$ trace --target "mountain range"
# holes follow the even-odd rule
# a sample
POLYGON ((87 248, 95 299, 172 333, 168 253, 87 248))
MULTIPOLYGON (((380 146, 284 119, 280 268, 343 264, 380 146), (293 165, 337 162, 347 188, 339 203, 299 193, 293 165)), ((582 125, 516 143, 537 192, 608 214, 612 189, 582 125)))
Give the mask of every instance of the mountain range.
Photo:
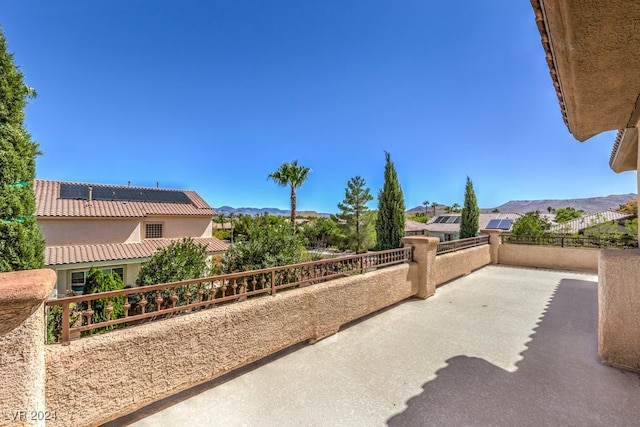
MULTIPOLYGON (((567 199, 520 200, 510 201, 494 208, 482 208, 480 212, 490 212, 496 209, 504 213, 525 213, 537 210, 544 213, 550 207, 554 209, 565 207, 571 207, 589 213, 594 213, 617 208, 629 200, 638 197, 634 193, 623 194, 589 198, 567 199)), ((227 215, 231 213, 236 215, 241 214, 256 216, 266 213, 279 216, 289 216, 291 211, 275 208, 259 208, 247 207, 235 208, 228 206, 222 206, 214 209, 219 213, 227 215)), ((319 213, 315 211, 299 211, 298 215, 305 217, 323 216, 328 217, 330 213, 319 213)), ((424 212, 424 206, 417 206, 407 211, 409 213, 424 212)), ((442 214, 447 206, 444 205, 438 205, 436 208, 436 214, 442 214)), ((428 210, 431 215, 433 208, 429 206, 428 210)))

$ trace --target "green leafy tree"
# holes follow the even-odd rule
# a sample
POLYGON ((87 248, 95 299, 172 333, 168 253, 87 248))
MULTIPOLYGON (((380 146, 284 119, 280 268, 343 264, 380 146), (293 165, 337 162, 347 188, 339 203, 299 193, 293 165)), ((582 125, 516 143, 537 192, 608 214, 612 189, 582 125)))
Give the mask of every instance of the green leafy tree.
POLYGON ((430 217, 426 214, 422 212, 418 212, 410 215, 407 217, 411 220, 422 223, 426 223, 429 221, 430 217))
POLYGON ((198 278, 206 276, 209 272, 210 267, 207 261, 208 256, 204 245, 197 244, 190 238, 184 238, 156 251, 152 256, 141 268, 137 277, 136 282, 137 286, 142 286, 165 283, 198 278))
POLYGON ((226 273, 239 272, 272 267, 294 264, 302 261, 303 256, 301 236, 292 234, 287 224, 282 222, 270 224, 267 217, 261 217, 252 223, 249 229, 247 238, 239 241, 225 253, 221 261, 222 271, 226 273))
POLYGON ((302 235, 310 247, 317 249, 322 249, 336 245, 340 235, 338 224, 333 218, 317 217, 315 218, 311 218, 307 223, 302 226, 302 235))
POLYGON ((462 210, 460 230, 460 239, 471 237, 475 237, 478 233, 479 227, 479 210, 476 197, 471 179, 467 176, 464 199, 464 205, 462 210))
POLYGON ((340 211, 337 217, 340 221, 340 225, 343 231, 347 247, 357 253, 365 252, 368 248, 367 241, 370 225, 366 214, 370 209, 365 205, 373 199, 370 193, 370 189, 366 185, 365 180, 359 176, 355 176, 348 181, 343 202, 337 204, 340 211))
POLYGON ((298 165, 297 159, 290 163, 284 163, 274 172, 268 175, 268 179, 272 180, 277 184, 281 186, 290 188, 291 221, 292 230, 293 230, 294 235, 296 230, 296 210, 297 200, 296 189, 300 187, 306 180, 311 170, 309 167, 298 165))
POLYGON ((558 223, 563 223, 573 219, 580 218, 584 212, 581 210, 577 210, 572 207, 566 207, 564 208, 559 208, 555 210, 555 221, 558 223))
POLYGON ((633 237, 637 238, 638 236, 638 218, 634 218, 634 219, 625 221, 624 226, 628 234, 633 237))
MULTIPOLYGON (((87 275, 87 279, 83 289, 83 294, 90 294, 106 292, 124 289, 125 286, 120 276, 114 272, 106 273, 99 269, 92 267, 87 275)), ((122 317, 124 313, 125 296, 113 297, 107 299, 97 299, 92 301, 91 307, 94 312, 92 316, 92 323, 97 323, 122 317), (107 308, 110 304, 112 310, 109 317, 107 308)), ((116 326, 109 326, 85 332, 84 335, 89 335, 103 332, 114 329, 116 326)), ((86 302, 82 302, 81 310, 85 310, 87 306, 86 302)))
POLYGON ((32 141, 24 125, 24 110, 27 98, 33 98, 36 94, 33 89, 24 84, 23 75, 13 61, 13 55, 8 52, 5 36, 0 28, 0 272, 35 269, 44 267, 44 240, 34 217, 35 209, 35 198, 33 188, 33 181, 35 177, 35 158, 39 153, 38 144, 32 141))
POLYGON ((375 226, 377 243, 376 247, 380 250, 398 248, 402 246, 402 239, 405 234, 405 204, 402 190, 400 186, 395 168, 389 153, 385 151, 386 160, 384 174, 384 184, 378 195, 378 212, 375 226))
POLYGON ((527 213, 513 222, 512 232, 514 235, 521 236, 540 237, 550 230, 551 225, 545 217, 541 216, 539 211, 527 213))

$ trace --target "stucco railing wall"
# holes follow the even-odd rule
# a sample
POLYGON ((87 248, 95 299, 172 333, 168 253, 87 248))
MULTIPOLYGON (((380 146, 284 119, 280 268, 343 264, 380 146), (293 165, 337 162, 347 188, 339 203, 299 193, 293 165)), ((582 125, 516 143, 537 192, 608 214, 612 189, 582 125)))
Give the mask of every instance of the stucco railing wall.
POLYGON ((455 252, 448 253, 436 256, 435 261, 435 284, 439 285, 461 276, 471 273, 471 272, 491 263, 490 245, 486 245, 477 246, 455 252))
POLYGON ((58 422, 64 425, 83 425, 98 424, 130 412, 157 400, 207 381, 295 344, 308 340, 314 341, 334 333, 344 324, 410 297, 418 293, 418 264, 414 262, 386 268, 360 275, 335 280, 299 289, 206 310, 196 313, 72 341, 69 346, 53 345, 46 347, 46 406, 57 409, 58 422))
POLYGON ((507 265, 556 269, 596 272, 598 271, 598 257, 600 250, 596 249, 574 248, 516 244, 499 244, 498 264, 507 265))
POLYGON ((51 270, 33 270, 24 272, 0 273, 0 426, 45 425, 45 418, 51 416, 45 403, 45 323, 43 302, 52 291, 56 280, 55 273, 51 270))

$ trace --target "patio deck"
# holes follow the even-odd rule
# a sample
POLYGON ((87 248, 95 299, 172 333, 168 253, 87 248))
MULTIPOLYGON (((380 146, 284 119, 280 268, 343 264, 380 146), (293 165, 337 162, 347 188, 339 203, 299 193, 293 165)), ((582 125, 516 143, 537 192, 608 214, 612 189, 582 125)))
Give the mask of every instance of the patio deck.
POLYGON ((280 426, 284 425, 337 426, 391 425, 396 426, 432 425, 533 426, 549 425, 614 426, 637 425, 640 418, 640 376, 600 364, 597 355, 597 275, 570 272, 496 266, 487 266, 472 274, 439 287, 435 295, 427 300, 409 300, 370 316, 313 345, 301 344, 241 370, 156 403, 115 421, 109 425, 155 426, 209 425, 280 426))

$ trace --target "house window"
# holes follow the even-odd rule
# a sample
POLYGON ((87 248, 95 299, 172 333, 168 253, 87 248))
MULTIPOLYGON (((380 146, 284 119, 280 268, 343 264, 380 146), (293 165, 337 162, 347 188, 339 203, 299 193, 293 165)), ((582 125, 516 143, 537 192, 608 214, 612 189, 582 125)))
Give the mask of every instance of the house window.
POLYGON ((82 293, 86 280, 86 271, 77 271, 71 273, 71 291, 74 293, 82 293))
POLYGON ((124 283, 124 268, 122 267, 116 267, 114 268, 110 268, 102 269, 102 272, 106 274, 114 273, 118 275, 122 280, 124 283))
POLYGON ((147 239, 158 238, 162 238, 163 236, 163 224, 161 223, 147 223, 146 226, 146 233, 145 235, 147 239))

